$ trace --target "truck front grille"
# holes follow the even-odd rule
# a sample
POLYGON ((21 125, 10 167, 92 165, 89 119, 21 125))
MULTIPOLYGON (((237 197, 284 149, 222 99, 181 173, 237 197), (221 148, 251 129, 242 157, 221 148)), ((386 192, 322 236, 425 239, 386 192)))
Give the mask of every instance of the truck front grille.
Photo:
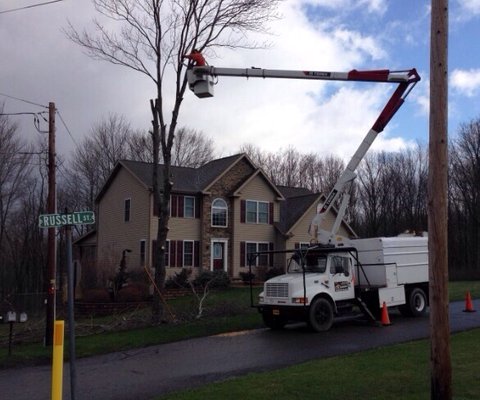
POLYGON ((267 283, 266 286, 266 297, 281 298, 288 298, 288 283, 267 283))

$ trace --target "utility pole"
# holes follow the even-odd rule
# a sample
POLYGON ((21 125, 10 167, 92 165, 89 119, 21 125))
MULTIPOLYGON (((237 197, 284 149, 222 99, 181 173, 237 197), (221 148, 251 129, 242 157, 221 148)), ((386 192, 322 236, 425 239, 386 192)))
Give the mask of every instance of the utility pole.
MULTIPOLYGON (((46 314, 46 322, 45 345, 50 347, 53 342, 53 331, 56 314, 56 236, 56 228, 51 226, 48 230, 47 267, 47 275, 45 281, 47 295, 46 314)), ((49 102, 49 122, 48 159, 48 189, 47 210, 48 214, 56 214, 56 164, 55 159, 56 155, 55 144, 55 103, 49 102)))
POLYGON ((448 238, 447 234, 448 200, 448 68, 447 60, 448 48, 448 0, 431 0, 431 7, 430 83, 429 157, 428 196, 429 265, 430 290, 431 368, 431 400, 450 400, 452 396, 452 375, 450 341, 449 306, 448 295, 448 238))

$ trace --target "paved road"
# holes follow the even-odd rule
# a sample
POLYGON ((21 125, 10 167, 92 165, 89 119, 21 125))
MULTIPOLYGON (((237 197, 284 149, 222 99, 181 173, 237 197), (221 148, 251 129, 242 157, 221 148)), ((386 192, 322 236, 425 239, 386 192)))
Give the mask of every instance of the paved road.
MULTIPOLYGON (((149 399, 155 396, 188 387, 194 387, 254 371, 270 370, 313 359, 360 351, 371 348, 428 337, 429 317, 415 319, 403 318, 393 312, 389 315, 393 325, 386 327, 374 327, 359 321, 339 321, 329 332, 317 334, 312 333, 302 325, 291 326, 282 331, 272 331, 265 329, 227 334, 178 342, 77 360, 77 400, 113 399, 118 400, 149 399)), ((0 371, 0 394, 2 399, 19 400, 50 399, 51 367, 41 366, 0 371)), ((452 331, 461 331, 480 326, 480 313, 463 313, 464 302, 456 302, 450 304, 450 320, 452 331)), ((69 372, 67 363, 64 373, 64 399, 69 399, 69 372)), ((475 310, 479 309, 480 301, 473 301, 475 310)))

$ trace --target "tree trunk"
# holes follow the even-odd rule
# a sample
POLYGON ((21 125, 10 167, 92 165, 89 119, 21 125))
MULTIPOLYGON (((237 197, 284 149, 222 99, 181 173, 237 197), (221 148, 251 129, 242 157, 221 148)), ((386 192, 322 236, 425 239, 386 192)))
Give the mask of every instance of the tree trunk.
MULTIPOLYGON (((153 118, 152 123, 153 158, 152 171, 152 186, 154 201, 154 205, 158 210, 157 248, 155 252, 156 256, 154 262, 155 273, 154 276, 156 289, 154 291, 152 307, 152 322, 155 324, 162 322, 164 315, 164 308, 160 291, 163 291, 165 282, 166 271, 165 262, 165 249, 168 232, 169 207, 170 185, 164 184, 163 193, 160 192, 160 188, 158 180, 159 164, 160 130, 165 128, 159 126, 158 115, 158 98, 156 101, 150 100, 152 114, 153 118)), ((169 168, 164 163, 164 179, 169 180, 169 168)))

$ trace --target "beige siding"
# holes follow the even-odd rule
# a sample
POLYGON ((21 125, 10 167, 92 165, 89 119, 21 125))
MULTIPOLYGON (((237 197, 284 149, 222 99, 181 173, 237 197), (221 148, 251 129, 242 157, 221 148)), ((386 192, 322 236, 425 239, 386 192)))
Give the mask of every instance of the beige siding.
POLYGON ((241 258, 240 251, 240 242, 253 242, 274 243, 275 246, 276 236, 274 225, 270 224, 263 224, 241 223, 241 200, 265 201, 274 203, 274 222, 279 220, 280 203, 277 199, 277 195, 263 177, 257 175, 254 179, 245 186, 240 193, 241 197, 234 200, 234 211, 233 222, 235 227, 233 240, 231 249, 233 253, 233 276, 238 277, 240 272, 248 270, 240 265, 241 258))
POLYGON ((150 220, 149 216, 149 192, 143 185, 122 167, 100 201, 98 208, 98 227, 97 231, 98 239, 97 255, 99 274, 99 278, 104 281, 114 274, 119 265, 123 249, 130 249, 133 251, 127 254, 127 268, 140 268, 140 240, 145 239, 148 245, 150 220), (124 222, 124 199, 131 199, 130 222, 124 222))

